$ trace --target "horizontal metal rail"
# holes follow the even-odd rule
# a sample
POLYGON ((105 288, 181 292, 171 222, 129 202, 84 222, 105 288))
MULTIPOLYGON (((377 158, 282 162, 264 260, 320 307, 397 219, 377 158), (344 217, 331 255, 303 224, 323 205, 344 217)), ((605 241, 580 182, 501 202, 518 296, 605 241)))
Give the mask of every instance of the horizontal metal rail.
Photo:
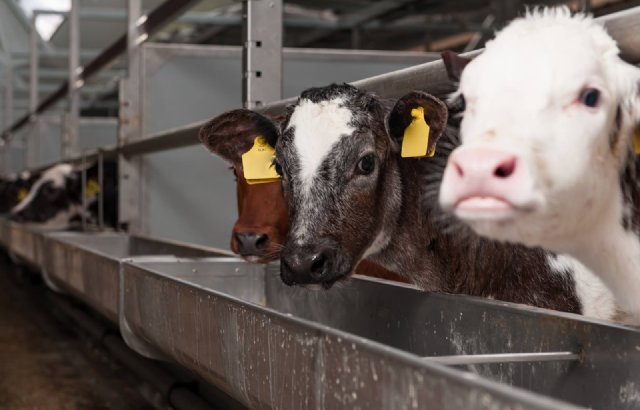
MULTIPOLYGON (((464 30, 469 31, 490 33, 491 29, 478 24, 468 24, 459 22, 424 22, 409 24, 398 22, 390 24, 377 21, 372 21, 359 25, 359 29, 372 30, 414 32, 423 32, 427 29, 445 31, 459 31, 464 30)), ((340 30, 340 29, 353 29, 353 22, 349 20, 331 19, 319 20, 307 18, 287 17, 283 22, 285 26, 295 28, 310 28, 340 30)), ((240 26, 243 18, 239 15, 213 15, 209 13, 200 13, 181 16, 176 22, 192 24, 208 24, 220 26, 240 26)), ((127 16, 125 11, 121 9, 90 9, 80 11, 80 18, 99 21, 121 21, 126 20, 127 16)), ((42 15, 51 15, 66 16, 70 13, 66 11, 35 9, 32 13, 42 15)))
POLYGON ((530 353, 512 353, 490 354, 465 355, 443 356, 432 356, 423 358, 426 360, 450 366, 461 365, 487 364, 504 363, 527 362, 558 361, 576 361, 580 360, 580 355, 569 351, 563 352, 552 352, 530 353))

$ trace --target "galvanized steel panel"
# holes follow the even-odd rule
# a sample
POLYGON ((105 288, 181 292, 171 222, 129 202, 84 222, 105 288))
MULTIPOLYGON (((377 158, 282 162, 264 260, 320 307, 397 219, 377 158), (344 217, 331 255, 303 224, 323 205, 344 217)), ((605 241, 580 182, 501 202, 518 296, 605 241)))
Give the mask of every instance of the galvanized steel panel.
POLYGON ((359 407, 410 408, 415 402, 419 409, 430 403, 436 408, 463 408, 482 405, 468 402, 473 389, 463 392, 455 389, 457 398, 452 398, 447 389, 437 398, 431 390, 430 368, 422 357, 463 354, 513 353, 569 350, 583 354, 582 362, 546 362, 487 364, 462 367, 476 375, 583 405, 599 408, 635 408, 636 377, 640 372, 640 332, 621 326, 586 320, 580 316, 553 312, 471 297, 424 293, 411 287, 390 285, 371 280, 357 279, 328 291, 286 287, 275 272, 237 261, 194 261, 158 262, 137 260, 123 265, 124 281, 124 314, 131 329, 138 337, 157 347, 165 354, 200 374, 252 408, 354 408, 359 407))

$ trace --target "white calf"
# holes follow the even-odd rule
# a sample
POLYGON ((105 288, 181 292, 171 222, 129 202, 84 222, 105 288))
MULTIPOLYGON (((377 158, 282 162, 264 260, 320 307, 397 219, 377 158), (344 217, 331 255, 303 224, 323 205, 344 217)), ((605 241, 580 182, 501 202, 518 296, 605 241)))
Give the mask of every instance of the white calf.
POLYGON ((544 247, 553 251, 571 254, 599 275, 611 289, 622 307, 640 321, 640 211, 640 188, 636 176, 639 171, 633 145, 633 135, 640 119, 640 70, 620 59, 617 44, 598 23, 586 16, 571 16, 567 8, 539 10, 513 22, 487 45, 486 51, 464 69, 457 95, 466 105, 461 127, 463 145, 451 154, 440 191, 441 206, 469 224, 478 233, 496 239, 544 247))

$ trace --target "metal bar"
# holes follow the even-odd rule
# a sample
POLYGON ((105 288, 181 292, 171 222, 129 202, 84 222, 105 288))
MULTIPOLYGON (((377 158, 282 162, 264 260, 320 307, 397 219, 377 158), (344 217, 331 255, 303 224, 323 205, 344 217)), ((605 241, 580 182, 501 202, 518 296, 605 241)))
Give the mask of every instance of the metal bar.
POLYGON ((486 364, 499 363, 532 362, 555 361, 580 361, 580 355, 569 351, 563 352, 524 353, 485 354, 469 355, 435 356, 424 357, 425 360, 451 366, 460 365, 486 364))
POLYGON ((87 182, 87 167, 86 156, 83 152, 82 156, 81 173, 81 181, 82 209, 83 211, 81 217, 81 229, 84 233, 86 230, 86 222, 85 213, 87 210, 87 194, 86 190, 87 182))
POLYGON ((30 78, 30 112, 35 113, 38 103, 38 56, 38 34, 35 23, 36 19, 34 15, 31 19, 30 34, 30 62, 29 66, 30 78))
MULTIPOLYGON (((38 81, 38 45, 39 36, 36 27, 36 16, 32 16, 29 27, 30 35, 30 48, 29 71, 29 112, 34 113, 38 103, 39 94, 38 81)), ((37 116, 34 114, 30 116, 30 127, 27 144, 26 156, 27 156, 26 167, 33 167, 38 161, 40 151, 39 149, 40 127, 37 116)))
MULTIPOLYGON (((143 35, 142 26, 146 18, 140 17, 142 9, 141 0, 128 0, 128 29, 127 42, 128 74, 127 78, 121 81, 119 94, 120 102, 120 126, 118 132, 118 145, 121 146, 136 140, 140 138, 141 130, 140 88, 141 72, 141 52, 139 39, 143 35)), ((138 157, 132 158, 120 153, 118 163, 119 213, 119 226, 130 233, 141 233, 145 231, 142 215, 148 215, 142 210, 146 208, 143 192, 144 170, 144 158, 138 157)))
POLYGON ((63 154, 63 158, 71 157, 77 153, 78 145, 78 129, 79 107, 79 96, 77 92, 78 85, 81 70, 79 56, 80 43, 79 22, 79 10, 80 4, 79 0, 72 0, 69 18, 69 59, 68 63, 69 75, 67 83, 68 89, 68 110, 65 130, 63 140, 64 147, 63 154))
POLYGON ((98 194, 98 226, 99 230, 104 230, 104 168, 104 153, 102 150, 98 150, 98 183, 100 188, 98 194))
POLYGON ((81 117, 78 122, 83 125, 118 125, 118 117, 81 117))
MULTIPOLYGON (((4 90, 5 94, 4 97, 5 101, 4 124, 11 124, 13 121, 13 72, 11 66, 7 66, 6 70, 4 90)), ((4 159, 5 173, 7 174, 12 171, 12 165, 11 144, 7 143, 5 146, 4 159)))
POLYGON ((244 106, 251 109, 259 107, 269 102, 276 101, 282 98, 282 12, 283 8, 282 0, 265 1, 261 0, 244 0, 243 5, 243 81, 242 98, 244 106))
MULTIPOLYGON (((305 18, 289 17, 283 20, 284 27, 299 28, 313 28, 325 30, 317 36, 326 37, 328 30, 349 30, 357 26, 363 30, 401 31, 406 32, 423 32, 428 30, 449 31, 458 31, 462 30, 475 31, 482 30, 481 26, 476 24, 469 24, 442 22, 421 22, 420 24, 394 23, 375 21, 361 23, 368 18, 349 18, 337 20, 321 20, 305 18)), ((227 27, 234 27, 242 25, 242 16, 234 15, 186 14, 176 19, 177 22, 200 25, 207 25, 227 27)), ((114 21, 126 20, 126 11, 111 9, 91 9, 80 11, 81 19, 91 20, 114 21)), ((50 14, 66 16, 69 12, 42 10, 42 14, 50 14)), ((401 3, 395 3, 395 7, 400 7, 401 3)))

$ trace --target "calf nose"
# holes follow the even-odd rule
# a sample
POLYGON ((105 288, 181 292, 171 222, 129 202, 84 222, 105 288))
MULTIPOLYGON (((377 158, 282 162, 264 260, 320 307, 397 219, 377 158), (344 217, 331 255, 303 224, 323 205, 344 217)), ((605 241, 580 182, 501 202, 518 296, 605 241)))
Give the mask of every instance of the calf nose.
POLYGON ((259 256, 263 254, 267 247, 269 238, 267 234, 263 233, 249 232, 242 232, 240 233, 235 233, 234 236, 235 237, 240 255, 247 256, 259 256))
POLYGON ((510 178, 515 173, 517 165, 517 157, 513 154, 489 148, 475 148, 477 149, 457 150, 452 153, 449 161, 455 176, 461 180, 474 181, 474 180, 481 181, 510 178))
POLYGON ((311 252, 304 252, 282 255, 281 275, 284 282, 289 285, 298 284, 305 284, 320 283, 331 274, 329 249, 324 247, 311 252))
POLYGON ((450 156, 442 181, 440 193, 440 203, 444 209, 454 209, 459 202, 469 198, 495 198, 503 200, 516 190, 520 189, 525 179, 522 168, 518 158, 515 154, 500 150, 487 147, 464 147, 454 150, 450 156))

